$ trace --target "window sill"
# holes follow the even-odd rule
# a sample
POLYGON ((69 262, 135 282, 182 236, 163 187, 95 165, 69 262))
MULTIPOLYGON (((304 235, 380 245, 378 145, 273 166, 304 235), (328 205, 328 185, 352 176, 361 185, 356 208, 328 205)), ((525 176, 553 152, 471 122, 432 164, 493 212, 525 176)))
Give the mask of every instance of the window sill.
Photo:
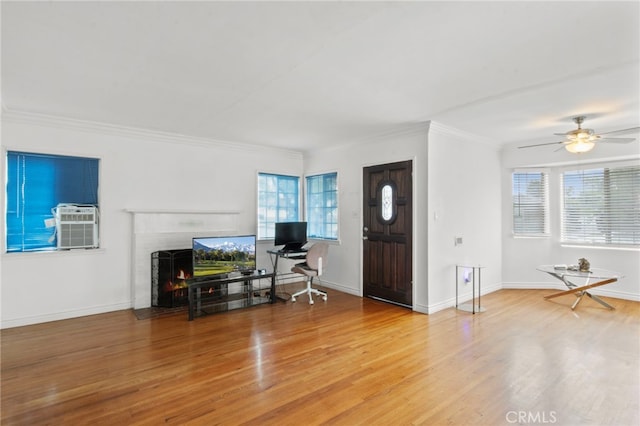
POLYGON ((324 242, 331 245, 340 245, 340 240, 338 239, 331 239, 313 238, 309 238, 309 243, 322 242, 324 242))
POLYGON ((51 250, 32 251, 18 252, 6 252, 2 254, 3 260, 8 259, 20 258, 29 257, 52 256, 69 256, 88 255, 101 254, 107 251, 103 248, 92 248, 90 249, 80 249, 58 250, 57 249, 51 250))
POLYGON ((566 248, 592 249, 599 250, 627 251, 640 251, 640 247, 636 247, 614 246, 592 245, 584 244, 585 245, 575 244, 571 244, 561 243, 561 247, 566 248))

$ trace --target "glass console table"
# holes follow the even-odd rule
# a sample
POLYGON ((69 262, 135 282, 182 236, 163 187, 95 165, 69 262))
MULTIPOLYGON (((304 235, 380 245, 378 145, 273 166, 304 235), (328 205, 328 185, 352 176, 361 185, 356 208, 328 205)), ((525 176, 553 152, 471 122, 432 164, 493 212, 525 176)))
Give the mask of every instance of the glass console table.
POLYGON ((455 305, 456 309, 462 310, 474 314, 477 312, 483 312, 487 309, 481 307, 481 270, 485 266, 478 266, 456 265, 456 290, 455 305), (463 278, 466 283, 471 283, 472 287, 472 296, 471 303, 459 305, 458 302, 458 288, 460 269, 463 269, 463 278), (478 289, 477 306, 476 303, 475 291, 476 281, 478 289))
POLYGON ((574 310, 585 295, 604 306, 613 310, 615 308, 596 296, 587 291, 592 288, 605 285, 616 282, 622 275, 617 272, 599 268, 592 268, 587 272, 567 267, 562 267, 551 265, 542 265, 537 267, 537 270, 544 272, 563 282, 568 289, 543 297, 547 300, 553 298, 569 294, 575 294, 577 299, 570 308, 574 310), (582 284, 577 283, 582 282, 582 284))
POLYGON ((249 275, 234 275, 223 278, 215 276, 206 276, 187 279, 189 308, 188 318, 191 322, 195 316, 203 315, 267 303, 275 303, 275 274, 255 272, 249 275), (265 288, 256 288, 253 283, 265 279, 269 279, 269 297, 259 295, 265 288))

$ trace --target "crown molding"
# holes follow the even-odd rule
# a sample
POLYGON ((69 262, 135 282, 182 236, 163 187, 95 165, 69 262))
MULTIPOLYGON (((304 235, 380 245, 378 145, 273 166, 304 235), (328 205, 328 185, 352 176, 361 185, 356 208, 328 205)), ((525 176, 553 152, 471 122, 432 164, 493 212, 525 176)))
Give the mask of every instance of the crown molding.
POLYGON ((418 134, 423 134, 427 137, 431 124, 430 120, 424 122, 406 123, 385 131, 370 135, 365 138, 360 138, 361 141, 373 141, 382 140, 386 139, 390 137, 395 137, 418 134))
POLYGON ((492 140, 483 136, 481 136, 439 123, 435 121, 431 121, 430 129, 430 133, 432 132, 437 133, 443 135, 450 136, 466 141, 471 141, 475 143, 480 143, 498 151, 495 141, 492 140))
POLYGON ((271 153, 278 152, 294 158, 302 158, 302 152, 241 142, 236 142, 171 133, 105 123, 37 113, 7 109, 3 104, 0 122, 22 124, 94 133, 111 136, 117 136, 129 138, 143 139, 148 141, 197 146, 208 148, 220 148, 244 151, 267 152, 271 153))
POLYGON ((390 138, 418 134, 424 134, 426 143, 428 132, 429 132, 430 122, 426 121, 427 122, 420 122, 400 124, 389 129, 382 131, 352 138, 353 139, 346 140, 342 143, 325 148, 319 148, 308 151, 310 153, 314 152, 339 151, 375 142, 382 141, 390 138))

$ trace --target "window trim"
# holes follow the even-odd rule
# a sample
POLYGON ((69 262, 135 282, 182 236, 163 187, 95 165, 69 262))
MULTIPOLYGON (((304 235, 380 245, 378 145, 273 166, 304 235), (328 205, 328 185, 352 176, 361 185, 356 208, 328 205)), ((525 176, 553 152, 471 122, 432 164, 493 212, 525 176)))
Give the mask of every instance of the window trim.
MULTIPOLYGON (((59 151, 55 149, 37 150, 18 148, 6 146, 2 150, 4 161, 4 198, 5 202, 3 211, 4 217, 3 223, 1 228, 4 234, 4 238, 2 238, 1 249, 2 256, 26 256, 51 255, 57 253, 68 255, 72 253, 82 253, 86 254, 104 251, 103 227, 100 218, 102 208, 101 203, 102 198, 101 193, 102 191, 103 159, 100 155, 89 155, 85 152, 81 153, 77 152, 59 151), (65 158, 83 160, 92 160, 96 161, 95 203, 83 203, 77 200, 79 204, 85 204, 95 206, 97 218, 96 224, 97 228, 97 246, 93 247, 72 248, 58 247, 57 245, 30 249, 15 250, 9 251, 8 240, 8 232, 9 230, 7 222, 8 208, 9 158, 10 153, 35 157, 65 158)), ((60 204, 61 200, 52 209, 52 214, 56 206, 60 204)))
POLYGON ((310 240, 329 242, 340 242, 340 206, 339 197, 340 191, 339 178, 339 174, 337 170, 332 170, 330 171, 308 174, 304 176, 304 215, 305 219, 310 225, 309 212, 309 202, 308 198, 310 193, 308 178, 332 175, 335 175, 336 185, 335 193, 336 197, 336 237, 332 238, 313 236, 309 236, 310 240))
POLYGON ((575 164, 563 166, 557 168, 558 179, 559 203, 559 232, 558 241, 562 247, 591 248, 614 250, 640 251, 640 244, 622 244, 601 242, 571 241, 566 241, 564 238, 565 205, 564 188, 564 174, 567 172, 575 172, 587 170, 620 168, 629 167, 640 167, 640 159, 625 159, 618 161, 604 161, 575 164))
POLYGON ((256 175, 256 242, 273 241, 275 237, 262 236, 260 230, 262 222, 260 220, 260 195, 261 197, 260 188, 260 177, 263 175, 275 176, 289 178, 293 178, 297 179, 297 217, 296 221, 302 220, 303 208, 304 210, 303 202, 302 185, 301 183, 302 179, 299 175, 274 172, 258 171, 256 175))
POLYGON ((511 171, 510 181, 511 187, 510 195, 511 201, 510 205, 511 215, 511 233, 514 238, 525 239, 550 238, 552 234, 551 231, 551 213, 550 190, 551 174, 549 168, 518 168, 511 171), (543 227, 544 229, 542 233, 526 233, 516 230, 514 211, 514 176, 517 174, 539 174, 543 175, 545 180, 544 189, 544 200, 543 204, 544 212, 543 221, 544 219, 543 227))

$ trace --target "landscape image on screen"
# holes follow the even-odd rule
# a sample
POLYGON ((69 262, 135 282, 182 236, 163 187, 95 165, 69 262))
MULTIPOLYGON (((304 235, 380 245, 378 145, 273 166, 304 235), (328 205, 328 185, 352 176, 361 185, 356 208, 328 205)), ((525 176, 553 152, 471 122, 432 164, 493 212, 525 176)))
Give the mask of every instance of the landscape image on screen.
POLYGON ((238 271, 251 271, 255 270, 256 264, 256 259, 255 250, 256 238, 254 234, 249 236, 206 237, 200 238, 193 238, 193 276, 200 276, 225 274, 238 271))

